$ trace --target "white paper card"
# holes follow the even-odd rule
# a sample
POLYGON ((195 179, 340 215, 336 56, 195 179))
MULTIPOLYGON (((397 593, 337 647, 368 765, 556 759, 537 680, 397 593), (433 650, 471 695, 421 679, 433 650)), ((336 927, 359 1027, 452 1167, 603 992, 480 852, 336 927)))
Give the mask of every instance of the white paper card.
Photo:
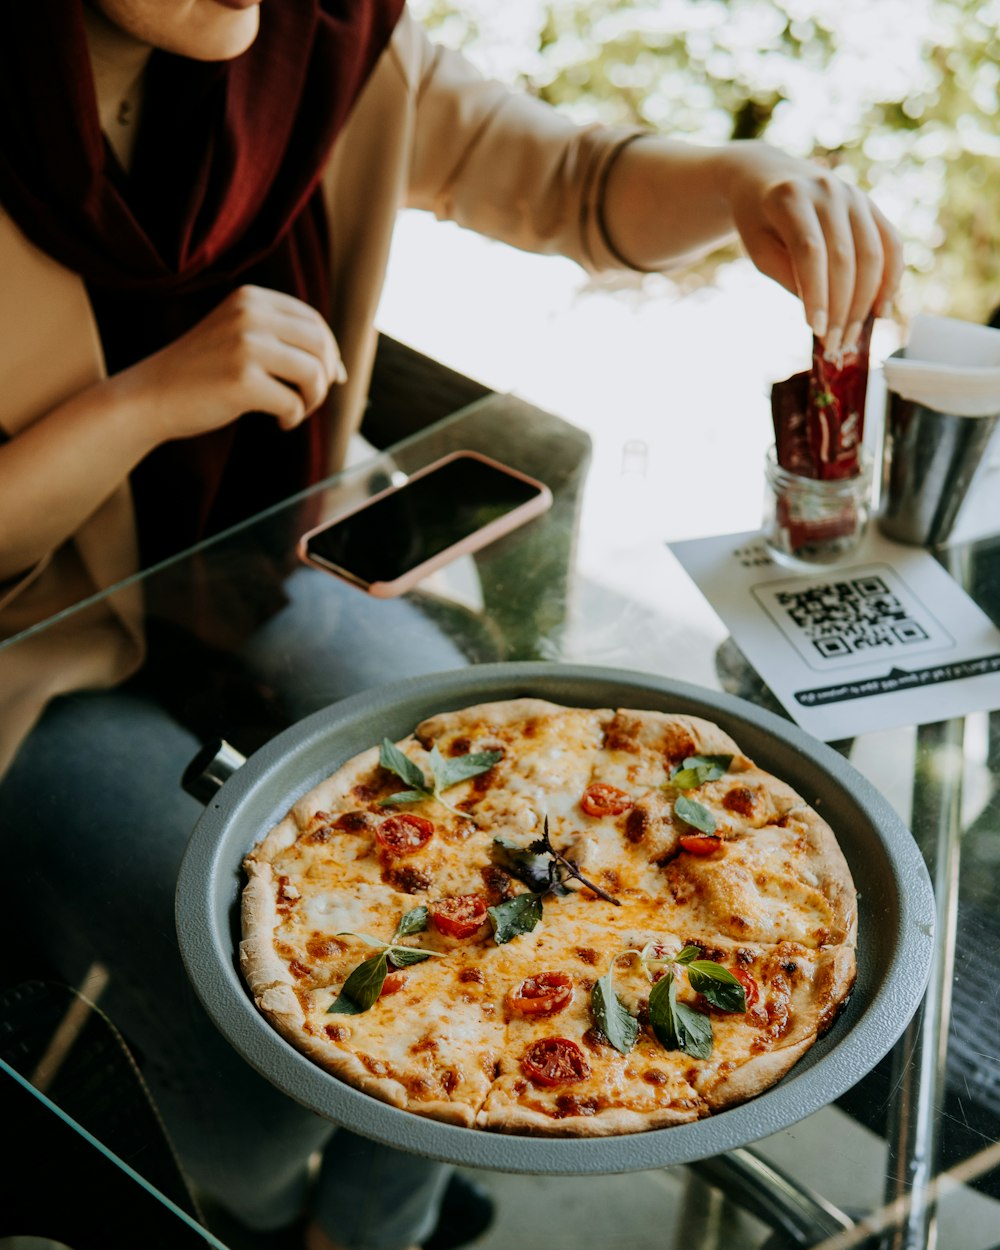
POLYGON ((829 741, 900 726, 933 722, 1000 706, 1000 632, 940 564, 923 549, 894 544, 873 530, 851 562, 802 574, 772 560, 757 531, 668 544, 727 627, 739 647, 794 720, 818 738, 829 741))

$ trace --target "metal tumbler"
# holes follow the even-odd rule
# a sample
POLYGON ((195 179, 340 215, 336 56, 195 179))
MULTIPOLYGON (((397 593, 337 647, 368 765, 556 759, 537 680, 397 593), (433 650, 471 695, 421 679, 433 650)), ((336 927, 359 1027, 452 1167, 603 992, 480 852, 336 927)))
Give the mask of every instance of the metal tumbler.
POLYGON ((998 419, 996 415, 980 417, 942 413, 889 391, 887 401, 880 528, 890 539, 909 544, 932 546, 946 543, 998 419))

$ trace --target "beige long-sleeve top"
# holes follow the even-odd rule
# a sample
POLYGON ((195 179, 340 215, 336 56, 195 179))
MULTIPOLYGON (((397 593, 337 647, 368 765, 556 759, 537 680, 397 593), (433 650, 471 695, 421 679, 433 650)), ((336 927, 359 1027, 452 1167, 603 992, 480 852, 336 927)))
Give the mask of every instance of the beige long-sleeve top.
MULTIPOLYGON (((330 225, 333 304, 327 315, 341 349, 350 382, 335 391, 330 470, 336 470, 363 412, 376 340, 374 322, 397 212, 401 206, 418 207, 524 249, 570 256, 592 272, 620 266, 601 228, 600 198, 609 163, 632 131, 577 126, 543 104, 484 79, 461 56, 432 44, 405 10, 388 47, 378 62, 332 152, 323 181, 330 225)), ((82 280, 31 245, 0 206, 0 427, 11 437, 62 401, 105 376, 100 341, 82 280)), ((142 657, 140 592, 133 587, 72 618, 65 628, 49 628, 0 653, 0 774, 49 699, 68 690, 112 686, 133 671, 142 657)), ((136 571, 137 546, 129 486, 125 481, 61 548, 13 584, 0 587, 0 638, 12 635, 136 571)), ((99 110, 109 125, 125 82, 142 70, 110 47, 95 55, 99 110)))

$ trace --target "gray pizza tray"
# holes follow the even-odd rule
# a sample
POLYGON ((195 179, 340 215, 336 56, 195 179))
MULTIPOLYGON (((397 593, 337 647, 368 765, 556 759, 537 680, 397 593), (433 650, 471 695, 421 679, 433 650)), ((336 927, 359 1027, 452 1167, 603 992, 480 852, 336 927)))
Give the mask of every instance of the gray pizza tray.
POLYGON ((177 882, 176 917, 181 951, 192 983, 213 1020, 237 1051, 274 1085, 321 1116, 383 1143, 464 1166, 521 1173, 608 1174, 686 1163, 730 1150, 788 1127, 845 1093, 889 1051, 918 1006, 926 985, 932 952, 934 903, 925 864, 906 826, 878 791, 840 755, 787 721, 746 701, 685 683, 638 672, 552 663, 510 663, 479 666, 404 680, 355 695, 303 719, 256 752, 215 794, 194 829, 177 882), (443 1124, 390 1106, 334 1078, 286 1042, 255 1009, 239 973, 237 955, 243 856, 288 810, 295 801, 352 756, 385 738, 402 739, 427 715, 482 702, 529 695, 568 705, 642 708, 699 715, 720 724, 758 765, 790 783, 834 828, 859 890, 858 976, 852 996, 832 1027, 778 1084, 751 1101, 692 1124, 604 1138, 559 1138, 495 1133, 443 1124))

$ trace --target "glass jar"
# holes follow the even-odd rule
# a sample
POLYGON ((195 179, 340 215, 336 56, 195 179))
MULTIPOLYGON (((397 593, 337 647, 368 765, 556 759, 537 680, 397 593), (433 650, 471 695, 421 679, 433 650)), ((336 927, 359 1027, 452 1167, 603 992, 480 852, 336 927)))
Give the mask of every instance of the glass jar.
POLYGON ((782 563, 789 565, 825 565, 837 563, 853 554, 865 534, 870 519, 872 478, 870 459, 862 454, 859 474, 850 478, 825 480, 802 477, 779 466, 773 445, 766 456, 766 487, 762 530, 765 542, 771 554, 782 563))

